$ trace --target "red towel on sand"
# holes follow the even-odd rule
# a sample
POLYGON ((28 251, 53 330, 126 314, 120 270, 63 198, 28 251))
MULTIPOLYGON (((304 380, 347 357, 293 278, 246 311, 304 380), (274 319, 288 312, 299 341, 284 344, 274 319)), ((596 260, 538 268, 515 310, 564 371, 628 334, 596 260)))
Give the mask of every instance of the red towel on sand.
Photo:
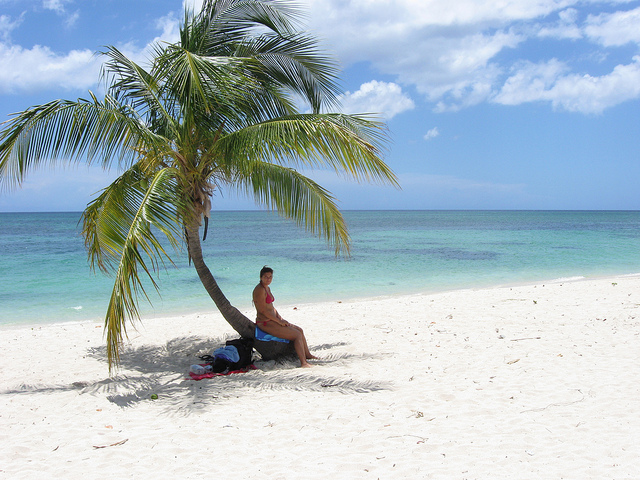
POLYGON ((191 379, 196 380, 200 380, 208 378, 214 378, 212 377, 222 376, 239 373, 245 373, 251 370, 257 369, 254 364, 250 364, 250 365, 242 369, 238 370, 229 371, 226 373, 207 373, 200 375, 194 374, 193 372, 189 372, 191 379))

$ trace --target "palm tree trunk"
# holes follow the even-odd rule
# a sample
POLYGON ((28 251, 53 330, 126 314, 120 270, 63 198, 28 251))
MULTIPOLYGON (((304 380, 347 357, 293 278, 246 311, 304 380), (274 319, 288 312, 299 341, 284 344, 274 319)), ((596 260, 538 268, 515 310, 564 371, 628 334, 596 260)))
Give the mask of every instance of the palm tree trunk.
MULTIPOLYGON (((209 268, 204 262, 199 235, 199 222, 197 218, 186 225, 187 242, 189 253, 201 282, 223 317, 235 331, 245 338, 254 338, 256 324, 248 318, 232 305, 219 287, 209 268)), ((293 343, 271 342, 265 342, 255 341, 254 347, 261 355, 263 359, 268 360, 284 356, 294 355, 293 343)))

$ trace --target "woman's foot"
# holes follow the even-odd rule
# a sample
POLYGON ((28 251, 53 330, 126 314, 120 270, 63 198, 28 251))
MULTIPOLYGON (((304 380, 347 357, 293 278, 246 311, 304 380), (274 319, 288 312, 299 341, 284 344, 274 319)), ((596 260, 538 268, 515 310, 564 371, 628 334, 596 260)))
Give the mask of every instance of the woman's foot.
POLYGON ((301 368, 311 368, 312 366, 312 365, 306 362, 302 363, 301 364, 301 368))

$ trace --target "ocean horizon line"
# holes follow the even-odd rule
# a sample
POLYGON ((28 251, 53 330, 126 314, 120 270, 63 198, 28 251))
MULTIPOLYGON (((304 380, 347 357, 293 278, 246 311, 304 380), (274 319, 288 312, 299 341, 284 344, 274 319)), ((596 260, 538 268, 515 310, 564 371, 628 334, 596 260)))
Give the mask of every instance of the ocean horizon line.
MULTIPOLYGON (((567 209, 563 208, 553 209, 510 209, 506 208, 482 209, 467 208, 451 209, 433 209, 405 208, 403 209, 338 209, 342 212, 567 212, 571 213, 576 212, 583 212, 587 213, 592 212, 640 212, 640 209, 611 209, 607 208, 599 209, 567 209)), ((69 210, 37 211, 0 211, 0 214, 42 214, 65 213, 76 213, 81 214, 84 210, 69 210)), ((279 214, 274 210, 255 208, 257 209, 211 209, 212 213, 218 212, 223 213, 248 212, 261 212, 279 214)))

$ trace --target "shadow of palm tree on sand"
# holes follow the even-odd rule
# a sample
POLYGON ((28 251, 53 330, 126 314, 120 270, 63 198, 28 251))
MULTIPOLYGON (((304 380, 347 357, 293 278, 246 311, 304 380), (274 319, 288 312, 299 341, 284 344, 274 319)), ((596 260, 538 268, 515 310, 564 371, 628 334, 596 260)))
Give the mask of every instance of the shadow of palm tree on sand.
MULTIPOLYGON (((254 356, 255 365, 259 368, 242 374, 236 374, 195 381, 188 376, 189 365, 200 362, 198 355, 209 354, 217 348, 224 345, 227 338, 205 339, 198 337, 182 337, 171 340, 165 345, 146 345, 135 347, 127 347, 122 351, 120 372, 116 376, 86 385, 82 390, 83 394, 106 395, 108 400, 124 408, 133 407, 141 402, 150 401, 153 395, 166 406, 168 413, 188 415, 216 402, 221 402, 237 397, 243 389, 302 391, 314 392, 329 391, 344 394, 364 394, 389 389, 391 383, 383 381, 360 381, 323 375, 318 369, 301 371, 295 358, 264 362, 254 356)), ((311 347, 315 351, 326 351, 320 360, 313 361, 315 365, 345 365, 380 358, 381 354, 352 354, 344 352, 330 353, 333 348, 348 345, 342 341, 332 344, 325 344, 311 347)), ((106 346, 88 349, 87 355, 107 364, 106 346)))

